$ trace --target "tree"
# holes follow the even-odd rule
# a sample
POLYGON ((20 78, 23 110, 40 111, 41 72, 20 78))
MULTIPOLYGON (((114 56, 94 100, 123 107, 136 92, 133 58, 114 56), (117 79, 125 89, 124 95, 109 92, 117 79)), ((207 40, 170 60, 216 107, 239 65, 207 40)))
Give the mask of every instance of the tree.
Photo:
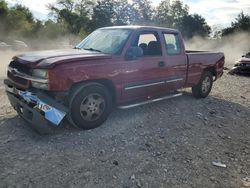
POLYGON ((240 30, 246 31, 250 29, 250 17, 249 15, 245 15, 243 11, 237 16, 236 20, 237 21, 232 23, 232 27, 237 29, 240 30))
POLYGON ((191 38, 195 35, 206 36, 208 36, 211 31, 211 29, 206 22, 204 18, 197 14, 190 15, 189 12, 189 7, 181 2, 183 1, 177 0, 175 1, 170 4, 169 0, 162 0, 156 10, 155 18, 154 19, 157 24, 165 27, 169 27, 179 29, 182 33, 185 38, 191 38))
POLYGON ((67 33, 68 32, 65 27, 66 26, 60 23, 57 23, 49 19, 49 20, 46 21, 40 31, 40 33, 42 33, 46 38, 53 39, 58 38, 56 37, 61 36, 67 33))
POLYGON ((48 4, 47 6, 49 10, 50 8, 51 13, 49 14, 54 15, 57 19, 61 19, 60 18, 59 12, 64 9, 70 11, 68 12, 73 12, 74 8, 74 4, 72 0, 56 0, 58 1, 54 4, 48 4))
POLYGON ((148 24, 152 23, 152 21, 154 10, 152 6, 151 5, 151 1, 149 0, 132 0, 132 10, 131 16, 133 25, 134 24, 148 24))
POLYGON ((114 1, 112 0, 99 0, 93 10, 92 22, 91 26, 93 30, 94 29, 101 27, 108 26, 112 26, 113 24, 112 20, 114 17, 115 12, 114 11, 114 1))
POLYGON ((180 19, 178 24, 177 27, 182 33, 185 38, 191 38, 196 35, 204 37, 206 37, 210 34, 211 30, 210 26, 208 25, 203 17, 197 14, 192 14, 194 15, 186 15, 180 19))
MULTIPOLYGON (((69 34, 82 37, 96 29, 102 27, 117 25, 139 24, 140 25, 153 25, 176 28, 180 29, 183 34, 187 39, 195 35, 207 36, 210 31, 210 28, 207 24, 204 18, 199 15, 189 15, 188 6, 179 0, 174 0, 171 5, 169 0, 162 0, 156 8, 152 7, 151 0, 99 0, 95 1, 89 0, 59 0, 54 4, 49 4, 48 7, 55 17, 54 21, 49 20, 45 22, 35 20, 32 14, 28 8, 18 4, 8 9, 7 3, 3 0, 0 0, 0 33, 8 33, 11 35, 36 38, 37 36, 41 36, 41 32, 49 38, 69 34)), ((248 24, 249 16, 247 16, 242 13, 233 24, 233 30, 236 28, 248 29, 244 26, 248 24)))
POLYGON ((248 31, 249 33, 250 29, 250 16, 245 14, 243 13, 245 12, 240 12, 242 13, 238 14, 237 18, 235 19, 236 21, 231 23, 231 27, 226 28, 222 30, 222 36, 226 36, 227 35, 235 33, 233 32, 244 31, 248 31))
POLYGON ((77 2, 75 6, 75 10, 80 16, 81 17, 86 17, 90 19, 91 19, 93 13, 93 9, 95 5, 95 3, 91 0, 79 0, 78 4, 77 2))
POLYGON ((133 22, 134 10, 131 4, 126 0, 99 0, 93 10, 92 23, 91 25, 93 26, 92 29, 94 29, 106 26, 121 25, 127 25, 133 22))
POLYGON ((128 3, 128 0, 117 0, 115 1, 114 2, 114 13, 113 24, 116 25, 127 25, 131 23, 133 21, 132 16, 133 9, 132 5, 128 3))
POLYGON ((7 3, 3 0, 1 1, 0 2, 0 20, 1 20, 7 16, 8 12, 8 8, 7 3))
POLYGON ((160 25, 162 26, 169 27, 177 28, 180 23, 181 22, 182 22, 183 17, 188 16, 189 14, 188 9, 189 11, 189 7, 186 5, 184 5, 182 1, 178 0, 172 2, 172 4, 169 3, 169 0, 162 0, 159 5, 156 9, 156 12, 154 20, 160 25))
POLYGON ((183 2, 179 0, 177 0, 173 2, 170 6, 169 14, 171 15, 172 19, 173 27, 177 27, 184 17, 189 15, 189 7, 187 5, 183 4, 183 2))
POLYGON ((3 0, 4 1, 0 1, 0 33, 4 32, 5 28, 5 24, 6 18, 8 14, 8 8, 7 3, 3 0))
POLYGON ((36 20, 32 27, 32 33, 33 37, 36 37, 38 34, 43 28, 44 27, 42 21, 38 20, 36 20))
POLYGON ((161 26, 168 27, 172 27, 173 25, 173 20, 171 15, 170 14, 170 1, 168 0, 162 0, 158 6, 156 8, 156 15, 155 13, 154 19, 155 23, 156 23, 161 26))
POLYGON ((5 27, 6 31, 9 32, 13 33, 18 36, 21 35, 26 36, 30 36, 32 33, 32 27, 34 26, 35 22, 32 14, 28 8, 18 4, 8 10, 8 14, 6 18, 6 22, 5 27))
POLYGON ((78 34, 83 31, 89 31, 89 25, 94 4, 92 1, 88 0, 81 0, 77 1, 69 0, 58 0, 56 4, 49 4, 49 6, 48 6, 52 13, 57 18, 57 22, 63 24, 65 24, 69 32, 74 34, 78 34))
POLYGON ((65 23, 67 26, 69 32, 71 33, 78 34, 78 33, 80 29, 79 25, 77 24, 79 19, 79 15, 74 12, 70 12, 70 11, 66 9, 63 9, 59 11, 59 15, 62 22, 66 22, 65 23))

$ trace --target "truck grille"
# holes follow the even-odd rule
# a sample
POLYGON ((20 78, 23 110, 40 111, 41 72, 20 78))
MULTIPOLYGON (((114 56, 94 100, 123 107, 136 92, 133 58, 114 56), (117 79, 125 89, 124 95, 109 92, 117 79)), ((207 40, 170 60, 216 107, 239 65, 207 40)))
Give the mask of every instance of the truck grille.
MULTIPOLYGON (((29 81, 25 79, 15 76, 9 71, 8 71, 7 75, 10 80, 11 80, 19 86, 24 88, 28 88, 29 86, 29 81)), ((25 65, 16 61, 11 61, 9 65, 9 67, 14 68, 21 72, 26 74, 31 75, 31 69, 25 65)))
POLYGON ((28 80, 18 77, 14 76, 12 73, 8 72, 7 74, 8 78, 9 78, 13 81, 19 85, 24 86, 22 87, 27 87, 28 83, 28 80))
POLYGON ((31 75, 31 71, 29 67, 24 64, 21 63, 17 61, 11 61, 9 65, 10 67, 15 68, 19 71, 26 74, 31 75))

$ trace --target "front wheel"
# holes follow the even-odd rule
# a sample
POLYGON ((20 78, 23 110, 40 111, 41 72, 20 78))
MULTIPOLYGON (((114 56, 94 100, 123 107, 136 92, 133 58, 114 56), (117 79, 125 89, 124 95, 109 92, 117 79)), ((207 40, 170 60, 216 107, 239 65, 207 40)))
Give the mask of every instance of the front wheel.
POLYGON ((112 100, 111 96, 109 92, 103 85, 95 83, 91 84, 89 84, 84 87, 78 91, 77 91, 76 95, 72 98, 70 108, 70 113, 71 119, 76 126, 83 129, 92 129, 97 127, 101 125, 107 118, 111 111, 112 107, 112 100))
POLYGON ((192 87, 192 91, 193 95, 197 98, 204 98, 208 96, 212 88, 213 82, 213 78, 211 72, 207 71, 205 71, 202 76, 200 82, 196 85, 192 87))

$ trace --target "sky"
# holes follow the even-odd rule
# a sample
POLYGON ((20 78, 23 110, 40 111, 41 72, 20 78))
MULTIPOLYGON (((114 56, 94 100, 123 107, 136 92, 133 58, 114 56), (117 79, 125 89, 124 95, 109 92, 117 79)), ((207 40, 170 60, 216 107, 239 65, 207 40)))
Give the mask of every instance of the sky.
MULTIPOLYGON (((245 13, 250 15, 250 0, 183 0, 183 2, 189 6, 190 14, 197 13, 201 15, 202 15, 210 26, 218 26, 225 27, 230 26, 230 23, 236 18, 238 14, 242 11, 245 13)), ((34 17, 44 20, 48 18, 48 14, 49 12, 46 6, 50 3, 53 3, 57 1, 55 0, 6 0, 10 5, 10 6, 15 4, 16 3, 20 3, 30 8, 31 12, 36 16, 34 17)), ((161 0, 151 0, 154 6, 157 6, 161 0)))

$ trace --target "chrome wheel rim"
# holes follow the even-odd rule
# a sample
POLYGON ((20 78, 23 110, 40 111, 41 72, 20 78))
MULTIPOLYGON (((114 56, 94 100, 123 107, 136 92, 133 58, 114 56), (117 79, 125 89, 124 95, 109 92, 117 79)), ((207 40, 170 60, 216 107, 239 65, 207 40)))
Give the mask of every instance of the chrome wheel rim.
POLYGON ((202 83, 202 91, 203 93, 207 93, 209 90, 211 86, 211 79, 209 77, 205 77, 205 78, 202 83))
POLYGON ((87 95, 82 101, 80 105, 80 113, 82 118, 87 121, 94 121, 98 119, 103 113, 106 105, 104 98, 100 94, 96 93, 92 93, 92 94, 87 95))

